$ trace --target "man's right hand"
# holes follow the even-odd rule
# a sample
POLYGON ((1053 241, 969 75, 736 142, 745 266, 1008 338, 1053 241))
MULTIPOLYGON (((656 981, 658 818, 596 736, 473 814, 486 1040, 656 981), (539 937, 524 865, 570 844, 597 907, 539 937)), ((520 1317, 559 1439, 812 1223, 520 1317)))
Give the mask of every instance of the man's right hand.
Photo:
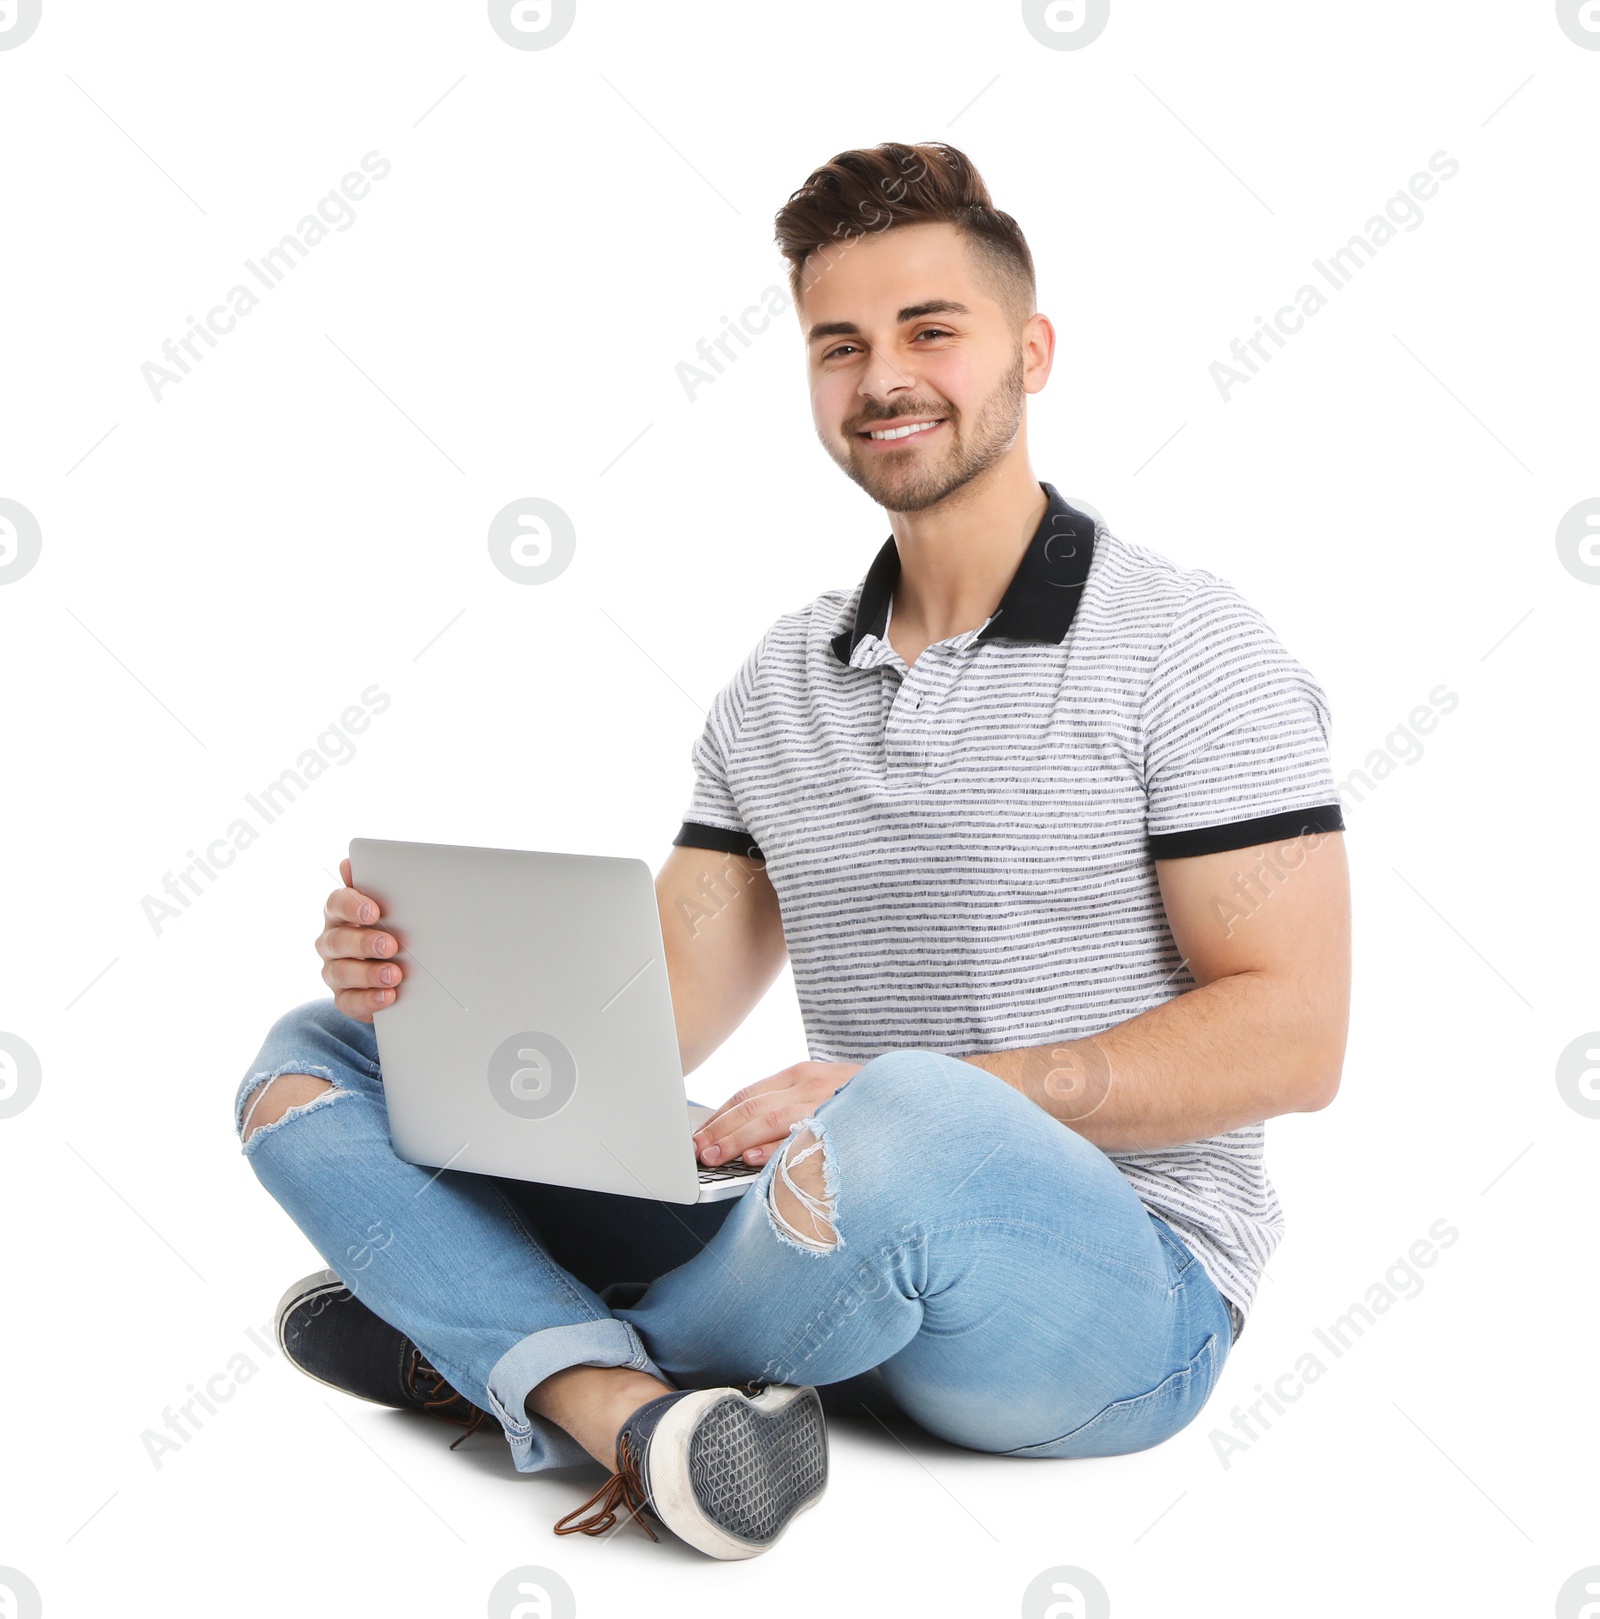
POLYGON ((394 1002, 404 971, 394 959, 400 947, 395 936, 374 925, 381 919, 378 902, 354 889, 350 861, 345 857, 339 867, 346 886, 332 892, 325 905, 325 927, 316 940, 316 949, 324 961, 321 977, 334 992, 336 1008, 357 1021, 372 1022, 374 1012, 394 1002))

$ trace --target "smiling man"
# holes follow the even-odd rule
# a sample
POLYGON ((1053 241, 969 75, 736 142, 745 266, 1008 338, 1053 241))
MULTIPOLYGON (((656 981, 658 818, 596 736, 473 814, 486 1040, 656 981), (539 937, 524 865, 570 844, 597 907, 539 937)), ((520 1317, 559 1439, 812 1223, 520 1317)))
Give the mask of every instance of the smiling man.
POLYGON ((1056 343, 1021 232, 953 147, 888 145, 839 154, 792 195, 776 220, 806 347, 815 428, 827 453, 888 516, 891 532, 854 588, 828 591, 771 624, 717 697, 693 749, 694 792, 656 886, 685 1073, 719 1047, 791 961, 809 1057, 729 1097, 695 1136, 704 1163, 763 1166, 744 1198, 685 1209, 404 1165, 389 1149, 370 1024, 404 976, 375 903, 347 886, 329 898, 319 949, 333 997, 285 1015, 238 1090, 236 1119, 254 1170, 336 1268, 289 1289, 278 1323, 290 1359, 335 1386, 475 1426, 493 1416, 523 1471, 594 1457, 617 1470, 559 1529, 597 1533, 644 1510, 714 1557, 746 1557, 769 1547, 826 1482, 824 1409, 894 1411, 953 1444, 1014 1457, 1087 1457, 1148 1449, 1189 1424, 1210 1396, 1284 1223, 1262 1154, 1265 1119, 1327 1106, 1340 1082, 1350 982, 1348 886, 1322 690, 1229 582, 1120 539, 1033 474, 1025 402, 1049 381, 1056 343))

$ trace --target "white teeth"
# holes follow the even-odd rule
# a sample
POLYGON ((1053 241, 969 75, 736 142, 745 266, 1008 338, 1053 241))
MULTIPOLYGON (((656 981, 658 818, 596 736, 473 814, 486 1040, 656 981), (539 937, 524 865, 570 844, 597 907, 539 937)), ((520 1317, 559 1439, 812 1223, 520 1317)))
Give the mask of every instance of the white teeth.
POLYGON ((892 430, 879 430, 871 431, 869 436, 876 440, 886 440, 900 438, 924 431, 940 425, 938 420, 924 423, 913 424, 892 430))

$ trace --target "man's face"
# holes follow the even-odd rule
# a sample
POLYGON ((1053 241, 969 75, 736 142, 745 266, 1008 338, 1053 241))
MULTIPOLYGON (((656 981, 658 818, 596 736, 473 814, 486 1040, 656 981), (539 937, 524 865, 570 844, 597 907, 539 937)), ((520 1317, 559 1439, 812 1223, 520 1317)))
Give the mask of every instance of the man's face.
POLYGON ((798 311, 807 345, 814 420, 820 440, 841 469, 889 512, 914 512, 933 506, 1002 458, 1018 442, 1025 393, 1041 387, 1049 366, 1029 372, 1017 334, 955 227, 939 223, 897 227, 817 251, 807 258, 798 311), (903 437, 873 438, 870 433, 911 426, 903 437))

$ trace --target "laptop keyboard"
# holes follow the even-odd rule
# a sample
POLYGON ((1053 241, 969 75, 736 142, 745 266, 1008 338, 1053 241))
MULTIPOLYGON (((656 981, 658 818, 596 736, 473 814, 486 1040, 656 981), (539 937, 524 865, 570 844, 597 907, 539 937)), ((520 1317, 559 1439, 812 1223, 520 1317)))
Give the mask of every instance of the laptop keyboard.
POLYGON ((698 1178, 701 1183, 707 1183, 751 1176, 760 1173, 760 1165, 748 1165, 740 1161, 736 1160, 726 1165, 714 1166, 698 1166, 698 1178))

